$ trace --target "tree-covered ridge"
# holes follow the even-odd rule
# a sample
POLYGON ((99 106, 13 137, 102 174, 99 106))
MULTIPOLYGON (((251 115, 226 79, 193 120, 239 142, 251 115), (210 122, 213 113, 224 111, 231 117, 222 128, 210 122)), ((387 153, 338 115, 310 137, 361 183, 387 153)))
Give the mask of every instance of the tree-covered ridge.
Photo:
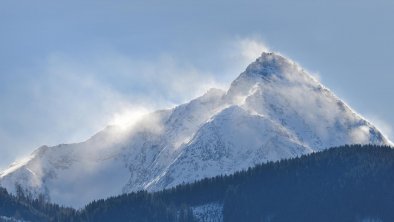
POLYGON ((2 190, 0 201, 0 215, 9 216, 15 215, 15 210, 22 218, 34 221, 193 221, 192 211, 193 207, 214 202, 223 203, 223 215, 224 221, 374 221, 394 221, 394 174, 394 150, 388 146, 358 145, 351 145, 327 150, 292 159, 266 163, 235 174, 204 179, 195 183, 180 185, 174 188, 154 193, 141 192, 126 194, 104 200, 98 200, 91 203, 81 210, 66 208, 36 200, 29 200, 28 195, 20 194, 16 197, 11 196, 2 190), (7 208, 6 200, 17 203, 7 208))
POLYGON ((250 221, 394 221, 394 213, 393 209, 394 203, 394 151, 389 147, 365 146, 355 145, 332 149, 290 160, 284 160, 277 163, 270 163, 259 166, 245 173, 253 176, 245 177, 242 183, 227 192, 224 202, 224 215, 225 221, 239 221, 243 220, 250 221))
POLYGON ((47 203, 42 199, 33 199, 24 191, 18 186, 17 191, 17 195, 12 195, 8 193, 6 189, 0 187, 0 221, 19 221, 17 220, 26 221, 54 221, 65 220, 68 218, 73 217, 76 213, 75 209, 60 206, 56 204, 47 203))

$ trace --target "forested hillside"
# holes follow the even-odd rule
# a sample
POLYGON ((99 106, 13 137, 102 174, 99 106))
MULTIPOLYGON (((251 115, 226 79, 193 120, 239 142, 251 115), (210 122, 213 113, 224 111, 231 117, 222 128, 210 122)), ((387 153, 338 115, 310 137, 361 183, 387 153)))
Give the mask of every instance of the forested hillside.
POLYGON ((2 190, 0 215, 9 216, 17 215, 22 218, 26 216, 33 221, 51 220, 62 221, 193 221, 199 218, 193 217, 193 211, 195 207, 211 203, 218 203, 223 205, 223 221, 378 221, 394 221, 394 173, 394 150, 389 147, 352 145, 328 150, 288 160, 263 164, 235 174, 206 179, 190 184, 180 185, 175 188, 155 193, 140 192, 127 194, 103 200, 95 201, 78 211, 29 200, 24 199, 21 204, 17 197, 10 197, 6 192, 2 190))

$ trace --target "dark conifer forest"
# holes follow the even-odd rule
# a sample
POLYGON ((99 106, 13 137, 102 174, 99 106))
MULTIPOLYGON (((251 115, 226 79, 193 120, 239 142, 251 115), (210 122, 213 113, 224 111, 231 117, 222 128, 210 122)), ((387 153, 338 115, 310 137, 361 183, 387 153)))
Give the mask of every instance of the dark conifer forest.
POLYGON ((394 150, 388 146, 358 145, 352 145, 330 149, 320 152, 292 159, 266 163, 235 174, 204 179, 191 184, 184 184, 171 189, 153 193, 141 192, 126 194, 104 200, 98 200, 88 204, 85 208, 77 210, 47 203, 41 199, 33 199, 22 190, 16 195, 9 195, 5 189, 0 189, 0 215, 5 217, 33 221, 179 221, 195 221, 192 211, 193 207, 210 203, 216 203, 223 204, 223 221, 394 221, 394 150))

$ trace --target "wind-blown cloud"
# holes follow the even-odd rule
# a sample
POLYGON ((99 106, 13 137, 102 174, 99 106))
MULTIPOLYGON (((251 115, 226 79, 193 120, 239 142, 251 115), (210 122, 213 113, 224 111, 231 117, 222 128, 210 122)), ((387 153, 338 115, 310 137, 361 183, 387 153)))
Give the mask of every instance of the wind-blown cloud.
POLYGON ((243 39, 240 39, 238 42, 239 51, 241 52, 240 55, 247 62, 253 61, 254 60, 259 57, 262 53, 263 52, 269 52, 271 51, 263 41, 257 38, 247 38, 243 39))
POLYGON ((10 132, 10 127, 6 124, 0 125, 0 135, 5 156, 0 166, 4 166, 16 157, 29 152, 42 145, 55 145, 61 143, 79 142, 86 139, 109 124, 131 124, 147 113, 160 108, 169 108, 201 95, 210 88, 226 88, 233 79, 264 51, 268 50, 263 42, 253 38, 239 38, 228 42, 228 48, 218 48, 213 52, 218 59, 220 70, 211 71, 200 64, 198 66, 190 60, 169 54, 162 54, 152 58, 137 58, 115 51, 104 51, 100 53, 80 55, 76 57, 65 53, 51 53, 45 60, 28 72, 32 72, 29 78, 20 83, 20 89, 15 89, 18 95, 15 100, 5 99, 1 103, 7 121, 18 127, 18 133, 10 132))
MULTIPOLYGON (((236 70, 237 74, 243 71, 246 67, 248 65, 259 57, 260 57, 263 52, 269 52, 271 51, 264 41, 258 37, 247 37, 243 38, 238 38, 227 41, 227 49, 222 51, 223 55, 226 59, 225 67, 223 69, 227 68, 232 70, 236 70)), ((236 78, 233 75, 232 78, 236 78)))

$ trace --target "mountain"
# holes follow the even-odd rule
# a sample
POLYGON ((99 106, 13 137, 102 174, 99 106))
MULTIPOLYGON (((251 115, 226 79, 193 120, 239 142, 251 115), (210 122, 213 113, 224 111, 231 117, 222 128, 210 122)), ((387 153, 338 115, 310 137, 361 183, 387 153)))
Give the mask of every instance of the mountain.
POLYGON ((15 163, 0 174, 0 184, 14 194, 16 184, 35 196, 41 195, 54 202, 68 206, 80 207, 93 200, 139 190, 156 191, 208 177, 233 173, 261 163, 299 156, 346 144, 365 144, 388 145, 392 144, 375 127, 352 110, 343 102, 294 62, 276 53, 264 53, 232 83, 228 91, 212 89, 202 96, 172 109, 156 111, 144 117, 137 123, 126 129, 114 126, 108 127, 85 142, 74 144, 64 144, 52 147, 43 146, 36 150, 25 161, 15 163))

